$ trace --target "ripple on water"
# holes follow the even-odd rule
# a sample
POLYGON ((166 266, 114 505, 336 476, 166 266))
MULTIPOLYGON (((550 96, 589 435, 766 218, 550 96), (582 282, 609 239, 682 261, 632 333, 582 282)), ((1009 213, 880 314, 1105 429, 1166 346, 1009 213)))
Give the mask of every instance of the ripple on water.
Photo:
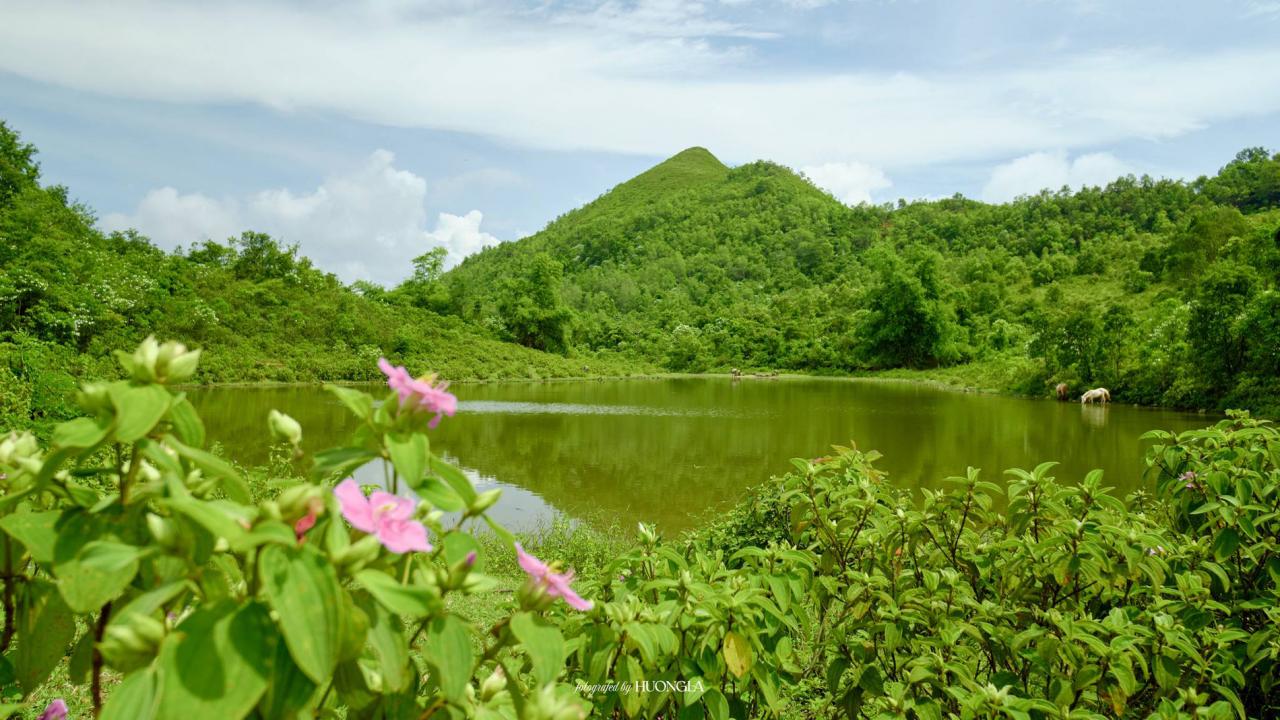
POLYGON ((710 417, 745 417, 742 413, 723 409, 701 408, 656 407, 648 406, 588 404, 573 403, 502 401, 463 401, 458 404, 460 412, 484 414, 541 414, 651 416, 710 417))

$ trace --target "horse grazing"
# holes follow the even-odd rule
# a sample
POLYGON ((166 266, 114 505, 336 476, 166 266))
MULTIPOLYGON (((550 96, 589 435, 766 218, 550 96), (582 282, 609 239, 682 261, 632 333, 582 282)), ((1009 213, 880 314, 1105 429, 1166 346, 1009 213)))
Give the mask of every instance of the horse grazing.
POLYGON ((1055 389, 1057 398, 1060 401, 1066 401, 1069 397, 1069 386, 1065 383, 1058 383, 1055 389))
POLYGON ((1081 397, 1081 403, 1084 404, 1096 402, 1099 403, 1109 403, 1111 398, 1109 391, 1105 388, 1095 388, 1084 393, 1081 397))

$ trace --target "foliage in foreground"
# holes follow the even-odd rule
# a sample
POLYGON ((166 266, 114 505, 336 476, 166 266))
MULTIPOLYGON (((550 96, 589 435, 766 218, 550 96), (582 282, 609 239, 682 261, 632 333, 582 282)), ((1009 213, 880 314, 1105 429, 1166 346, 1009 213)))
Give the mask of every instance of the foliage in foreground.
MULTIPOLYGON (((669 642, 653 651, 659 661, 633 667, 679 679, 705 678, 725 692, 731 716, 946 718, 1271 717, 1280 711, 1280 516, 1280 431, 1238 414, 1212 428, 1174 436, 1156 431, 1150 458, 1157 496, 1136 493, 1123 500, 1108 493, 1097 470, 1077 486, 1060 485, 1049 475, 1052 465, 1010 472, 1006 486, 984 481, 972 470, 946 491, 926 491, 922 502, 891 486, 874 467, 875 454, 842 449, 835 457, 797 462, 797 470, 682 547, 647 543, 610 568, 597 598, 608 608, 621 604, 669 642), (747 657, 745 675, 733 676, 734 657, 747 657), (746 651, 729 639, 736 631, 746 651)), ((628 715, 717 717, 715 694, 698 710, 688 710, 691 694, 608 699, 628 715)), ((586 639, 570 674, 600 682, 606 677, 595 641, 628 634, 617 620, 603 631, 595 618, 569 618, 586 639)))
MULTIPOLYGON (((720 523, 687 539, 668 543, 642 525, 638 544, 619 555, 579 552, 582 576, 519 554, 525 584, 509 596, 497 591, 487 568, 511 567, 512 539, 496 524, 483 542, 467 531, 466 518, 484 519, 497 494, 476 494, 465 477, 430 453, 430 416, 453 408, 440 386, 386 366, 393 392, 380 405, 363 392, 333 387, 336 397, 363 422, 347 446, 316 454, 310 481, 288 484, 271 500, 253 496, 234 467, 201 449, 204 431, 186 399, 166 386, 193 372, 197 358, 176 345, 146 345, 121 360, 131 380, 84 386, 78 400, 88 415, 58 426, 47 449, 28 435, 11 434, 0 443, 0 537, 5 565, 2 682, 14 712, 65 659, 71 681, 89 684, 96 705, 107 672, 123 676, 101 710, 104 718, 465 717, 565 720, 584 717, 726 718, 1219 718, 1270 717, 1280 711, 1280 513, 1280 431, 1242 414, 1178 437, 1156 432, 1149 461, 1157 493, 1115 498, 1095 471, 1078 486, 1057 484, 1048 465, 1012 471, 1005 486, 983 481, 975 470, 920 500, 888 483, 874 465, 875 454, 842 449, 832 457, 805 462, 720 523), (386 470, 386 489, 411 488, 421 502, 361 492, 339 481, 369 462, 386 470)), ((267 421, 275 435, 295 447, 303 428, 275 412, 267 421)))

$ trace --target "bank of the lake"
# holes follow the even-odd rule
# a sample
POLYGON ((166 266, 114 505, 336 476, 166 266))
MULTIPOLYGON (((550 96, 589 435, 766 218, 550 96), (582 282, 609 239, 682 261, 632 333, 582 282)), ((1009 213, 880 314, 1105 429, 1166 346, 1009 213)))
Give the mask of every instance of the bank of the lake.
MULTIPOLYGON (((740 500, 750 489, 790 469, 790 458, 822 456, 835 444, 882 452, 882 467, 896 484, 910 488, 939 488, 946 477, 964 474, 968 466, 980 467, 986 477, 998 480, 1005 469, 1057 460, 1059 478, 1074 483, 1095 467, 1104 469, 1109 484, 1127 491, 1144 486, 1141 435, 1152 428, 1184 430, 1211 422, 1212 416, 1118 405, 1106 407, 963 392, 915 381, 787 376, 734 380, 729 376, 682 376, 582 381, 460 383, 453 388, 461 401, 458 413, 431 433, 432 445, 462 467, 480 488, 503 487, 504 499, 495 512, 514 528, 536 527, 554 517, 611 518, 628 527, 644 520, 672 532, 694 527, 740 500)), ((269 410, 287 412, 307 428, 302 447, 309 452, 344 444, 354 424, 336 400, 318 386, 189 388, 190 397, 225 454, 250 464, 267 461, 261 438, 269 410)), ((360 480, 379 482, 377 471, 360 480)))

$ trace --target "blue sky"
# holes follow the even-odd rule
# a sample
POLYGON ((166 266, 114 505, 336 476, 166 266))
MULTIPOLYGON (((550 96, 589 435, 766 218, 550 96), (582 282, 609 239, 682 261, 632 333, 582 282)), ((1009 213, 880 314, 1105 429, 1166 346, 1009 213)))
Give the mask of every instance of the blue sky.
POLYGON ((730 165, 763 158, 789 164, 849 204, 952 194, 1001 201, 1042 188, 1099 184, 1126 173, 1189 178, 1215 171, 1243 146, 1280 144, 1280 0, 1181 2, 1015 0, 970 2, 796 0, 540 2, 390 0, 245 2, 5 0, 0 33, 0 116, 40 147, 45 176, 97 210, 103 228, 136 227, 166 248, 251 228, 273 232, 343 278, 393 283, 408 274, 409 259, 435 245, 446 246, 453 262, 487 244, 519 238, 669 155, 691 145, 704 145, 730 165))

